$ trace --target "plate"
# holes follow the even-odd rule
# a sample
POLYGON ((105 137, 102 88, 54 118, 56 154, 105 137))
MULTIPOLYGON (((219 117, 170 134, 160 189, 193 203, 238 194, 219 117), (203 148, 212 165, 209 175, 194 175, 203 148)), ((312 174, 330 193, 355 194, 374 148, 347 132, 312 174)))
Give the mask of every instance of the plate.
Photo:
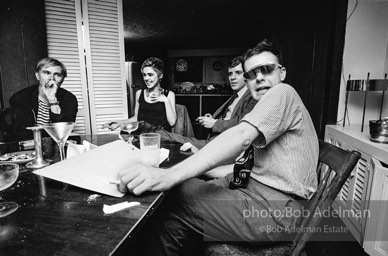
POLYGON ((18 164, 24 164, 34 159, 35 153, 35 151, 31 150, 29 151, 22 151, 10 153, 5 154, 0 156, 0 161, 3 162, 8 162, 18 164))

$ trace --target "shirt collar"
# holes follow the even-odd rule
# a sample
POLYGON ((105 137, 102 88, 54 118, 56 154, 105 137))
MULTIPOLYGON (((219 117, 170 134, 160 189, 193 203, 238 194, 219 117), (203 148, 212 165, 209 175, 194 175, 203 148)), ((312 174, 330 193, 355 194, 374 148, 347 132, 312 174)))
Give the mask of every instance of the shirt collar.
POLYGON ((240 98, 244 95, 247 90, 248 89, 246 85, 241 89, 237 92, 237 93, 238 98, 240 98))

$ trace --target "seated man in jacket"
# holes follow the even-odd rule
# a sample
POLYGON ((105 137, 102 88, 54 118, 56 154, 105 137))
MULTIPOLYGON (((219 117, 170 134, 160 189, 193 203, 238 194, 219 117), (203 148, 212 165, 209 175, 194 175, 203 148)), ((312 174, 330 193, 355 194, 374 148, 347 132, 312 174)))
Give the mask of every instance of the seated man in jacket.
POLYGON ((207 140, 200 140, 193 137, 188 137, 164 131, 159 131, 163 140, 175 141, 183 144, 186 143, 190 143, 187 148, 193 147, 194 151, 203 147, 213 138, 224 131, 238 124, 238 122, 242 119, 244 115, 251 111, 257 102, 257 101, 253 99, 246 86, 246 82, 243 76, 242 60, 242 56, 238 56, 231 60, 228 70, 228 76, 231 87, 236 93, 229 99, 212 115, 208 114, 197 118, 200 124, 207 128, 212 129, 207 140))
POLYGON ((63 63, 53 58, 45 58, 37 62, 35 76, 40 83, 23 89, 13 94, 10 99, 10 105, 14 114, 12 119, 14 123, 15 128, 19 133, 19 139, 24 139, 32 135, 32 133, 27 135, 24 132, 26 127, 37 125, 42 125, 55 122, 75 122, 78 109, 78 102, 76 97, 70 92, 62 88, 61 85, 67 75, 67 70, 63 63))

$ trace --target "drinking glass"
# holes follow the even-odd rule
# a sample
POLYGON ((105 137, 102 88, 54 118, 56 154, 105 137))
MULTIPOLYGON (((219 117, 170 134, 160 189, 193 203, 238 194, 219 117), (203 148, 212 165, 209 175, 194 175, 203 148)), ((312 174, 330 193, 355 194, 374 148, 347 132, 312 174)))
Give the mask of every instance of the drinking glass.
POLYGON ((123 131, 128 132, 129 136, 127 141, 129 144, 133 144, 131 143, 134 142, 134 136, 130 133, 138 129, 139 123, 140 122, 131 122, 129 123, 125 123, 120 125, 120 129, 123 131))
MULTIPOLYGON (((13 185, 16 181, 18 177, 19 173, 19 166, 18 164, 10 163, 0 163, 0 191, 4 190, 13 185)), ((12 213, 17 210, 18 206, 18 204, 14 202, 1 202, 0 205, 0 218, 8 215, 12 213)))
POLYGON ((156 133, 145 133, 140 135, 140 146, 142 161, 143 164, 155 167, 159 167, 160 146, 160 134, 156 133))
POLYGON ((62 162, 65 158, 65 154, 64 147, 67 140, 69 136, 75 125, 75 123, 73 122, 56 122, 58 123, 53 123, 47 124, 43 126, 45 130, 53 139, 58 145, 60 153, 61 160, 62 162))

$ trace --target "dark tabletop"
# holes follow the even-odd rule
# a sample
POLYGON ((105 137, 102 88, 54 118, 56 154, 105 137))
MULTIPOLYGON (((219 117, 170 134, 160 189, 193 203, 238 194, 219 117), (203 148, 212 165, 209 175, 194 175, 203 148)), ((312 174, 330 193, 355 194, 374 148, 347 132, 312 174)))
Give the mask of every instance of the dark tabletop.
MULTIPOLYGON (((137 233, 148 217, 163 199, 165 193, 149 193, 138 196, 127 194, 121 198, 117 198, 101 194, 97 194, 97 198, 93 199, 89 196, 96 195, 95 192, 71 186, 63 191, 63 184, 46 178, 46 185, 48 194, 45 198, 39 194, 39 188, 38 177, 29 170, 25 170, 20 173, 17 182, 5 191, 0 192, 0 201, 13 201, 19 204, 19 209, 10 215, 0 219, 0 255, 104 255, 117 254, 122 246, 128 243, 137 233), (104 214, 102 210, 104 204, 110 205, 125 201, 139 201, 141 205, 130 208, 111 214, 104 214)), ((162 141, 161 146, 170 150, 169 158, 160 167, 169 167, 181 161, 191 155, 179 151, 180 143, 167 143, 162 141)), ((118 135, 100 135, 98 136, 82 136, 90 142, 99 145, 107 143, 116 139, 118 135)), ((79 141, 81 138, 71 138, 79 141)))

